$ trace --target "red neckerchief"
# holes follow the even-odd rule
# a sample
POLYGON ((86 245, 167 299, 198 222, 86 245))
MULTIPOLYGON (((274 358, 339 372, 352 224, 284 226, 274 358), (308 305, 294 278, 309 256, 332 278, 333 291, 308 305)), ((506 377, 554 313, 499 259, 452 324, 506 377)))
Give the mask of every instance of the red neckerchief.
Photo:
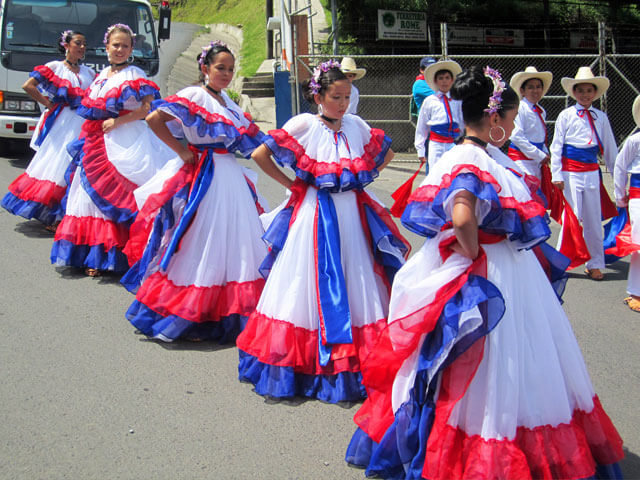
POLYGON ((422 73, 418 75, 417 75, 415 80, 417 81, 418 80, 425 80, 425 78, 423 74, 422 73))

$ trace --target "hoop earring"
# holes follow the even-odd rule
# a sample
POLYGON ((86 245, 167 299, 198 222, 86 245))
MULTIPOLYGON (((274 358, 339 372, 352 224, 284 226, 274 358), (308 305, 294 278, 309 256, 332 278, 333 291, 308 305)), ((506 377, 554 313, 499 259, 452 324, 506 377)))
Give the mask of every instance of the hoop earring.
POLYGON ((506 136, 506 133, 503 127, 499 126, 495 126, 490 128, 489 135, 490 140, 495 143, 498 143, 504 140, 506 136), (492 130, 495 128, 497 128, 501 130, 502 131, 502 135, 500 139, 497 139, 493 138, 492 134, 492 130))
POLYGON ((127 63, 132 64, 135 59, 134 55, 132 53, 132 56, 131 54, 129 58, 128 56, 127 63))

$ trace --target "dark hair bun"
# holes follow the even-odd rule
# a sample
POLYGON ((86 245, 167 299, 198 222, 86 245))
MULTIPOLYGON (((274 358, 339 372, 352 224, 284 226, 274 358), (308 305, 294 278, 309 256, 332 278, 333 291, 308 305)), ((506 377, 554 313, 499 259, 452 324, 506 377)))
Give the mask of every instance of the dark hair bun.
MULTIPOLYGON (((318 92, 320 95, 324 94, 330 85, 339 80, 345 80, 347 77, 339 67, 329 68, 326 72, 322 72, 318 81, 320 88, 318 92)), ((313 77, 311 77, 302 83, 302 90, 304 98, 311 104, 315 104, 315 94, 311 89, 311 81, 313 77)))
MULTIPOLYGON (((462 108, 463 118, 466 124, 473 125, 481 121, 486 115, 485 109, 488 108, 489 100, 493 93, 494 89, 494 85, 492 80, 484 74, 484 68, 477 66, 473 66, 468 69, 462 71, 456 78, 451 89, 451 98, 462 101, 462 108)), ((502 95, 501 107, 497 112, 502 118, 506 111, 518 107, 519 99, 517 95, 510 86, 506 85, 502 95)))
POLYGON ((456 78, 451 90, 451 95, 453 99, 464 101, 476 97, 484 97, 486 94, 487 102, 493 91, 493 84, 491 80, 485 76, 482 68, 478 66, 473 66, 468 69, 461 72, 456 78))

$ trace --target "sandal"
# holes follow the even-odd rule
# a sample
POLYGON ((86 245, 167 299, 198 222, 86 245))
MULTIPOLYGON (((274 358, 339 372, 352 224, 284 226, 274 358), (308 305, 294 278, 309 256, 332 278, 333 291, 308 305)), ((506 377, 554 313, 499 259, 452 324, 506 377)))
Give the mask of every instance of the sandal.
POLYGON ((85 274, 90 277, 97 277, 101 276, 102 273, 97 269, 87 267, 86 269, 85 267, 85 274))
POLYGON ((604 274, 600 271, 602 270, 595 268, 597 269, 585 269, 585 274, 590 278, 593 280, 599 281, 603 280, 604 276, 604 274))
POLYGON ((58 224, 55 224, 51 225, 45 225, 44 228, 47 231, 52 233, 56 233, 57 228, 58 224))
POLYGON ((626 297, 623 302, 633 311, 638 312, 640 312, 640 299, 632 297, 626 297))

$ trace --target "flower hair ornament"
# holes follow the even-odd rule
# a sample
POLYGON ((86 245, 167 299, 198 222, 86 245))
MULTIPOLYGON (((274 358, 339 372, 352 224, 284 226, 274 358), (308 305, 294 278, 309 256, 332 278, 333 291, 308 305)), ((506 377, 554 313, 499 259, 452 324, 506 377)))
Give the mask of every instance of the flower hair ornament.
POLYGON ((200 56, 198 60, 199 65, 202 66, 210 50, 215 47, 220 47, 225 48, 230 51, 231 51, 227 44, 219 40, 214 40, 209 43, 209 45, 201 47, 202 51, 200 56))
POLYGON ((325 73, 334 68, 341 69, 341 64, 335 60, 331 59, 326 62, 322 63, 315 68, 311 79, 309 83, 309 89, 314 95, 319 93, 321 89, 320 80, 321 73, 325 73))
POLYGON ((108 27, 106 31, 102 42, 106 45, 108 42, 109 37, 112 31, 117 28, 127 31, 130 35, 132 39, 132 48, 135 43, 135 39, 136 35, 133 31, 129 26, 125 24, 118 23, 112 25, 108 27))
POLYGON ((66 37, 73 34, 73 30, 66 30, 61 33, 61 35, 59 45, 63 47, 67 44, 66 37))
POLYGON ((484 75, 489 78, 490 78, 493 84, 493 95, 489 98, 488 107, 483 110, 490 114, 495 113, 501 108, 502 98, 502 92, 506 89, 505 84, 502 80, 501 75, 498 71, 488 66, 484 67, 484 75))

